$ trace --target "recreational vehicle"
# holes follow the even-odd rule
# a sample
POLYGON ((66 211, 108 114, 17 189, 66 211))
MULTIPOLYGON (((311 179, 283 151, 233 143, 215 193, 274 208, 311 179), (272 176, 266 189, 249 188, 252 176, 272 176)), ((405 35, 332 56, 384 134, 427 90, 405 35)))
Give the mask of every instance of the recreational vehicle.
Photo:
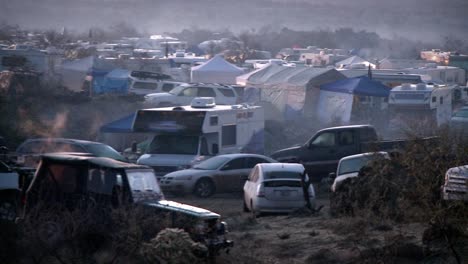
POLYGON ((425 122, 432 125, 440 126, 449 122, 452 114, 452 87, 446 85, 428 84, 423 83, 415 84, 410 84, 406 83, 392 89, 389 96, 389 109, 391 112, 393 117, 401 117, 411 122, 417 121, 418 123, 425 122))
POLYGON ((264 130, 264 113, 262 108, 258 106, 236 105, 216 105, 211 97, 195 98, 189 106, 168 107, 138 110, 132 127, 135 132, 149 132, 155 134, 145 154, 138 159, 137 163, 150 166, 154 169, 159 178, 170 172, 187 168, 205 158, 219 154, 237 153, 241 152, 262 154, 264 146, 263 142, 264 130))

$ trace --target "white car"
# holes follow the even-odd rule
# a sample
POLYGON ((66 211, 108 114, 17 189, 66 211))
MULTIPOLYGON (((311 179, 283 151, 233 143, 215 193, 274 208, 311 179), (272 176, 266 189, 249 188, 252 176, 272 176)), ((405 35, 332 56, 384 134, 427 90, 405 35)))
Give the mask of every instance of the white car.
POLYGON ((136 79, 130 78, 131 80, 129 88, 129 94, 145 95, 155 93, 165 92, 169 92, 173 89, 178 86, 187 83, 181 82, 172 81, 164 80, 142 79, 136 79))
POLYGON ((468 201, 468 167, 466 164, 465 166, 455 167, 451 168, 446 172, 444 184, 442 188, 442 195, 444 200, 461 200, 468 201))
POLYGON ((334 181, 331 187, 331 191, 335 192, 340 183, 348 178, 357 177, 361 168, 365 166, 371 162, 377 159, 390 159, 389 153, 385 152, 368 152, 370 153, 365 153, 348 156, 343 158, 339 161, 336 173, 330 173, 330 178, 334 178, 334 181))
POLYGON ((235 105, 238 101, 238 97, 237 93, 233 87, 214 84, 184 84, 176 87, 167 93, 156 93, 145 95, 145 107, 161 107, 176 106, 189 105, 195 97, 214 97, 217 105, 235 105))
MULTIPOLYGON (((256 165, 250 174, 244 186, 244 211, 251 211, 255 216, 265 212, 273 212, 284 213, 291 212, 306 205, 301 180, 302 175, 305 170, 302 164, 288 163, 264 163, 256 165)), ((315 207, 315 193, 312 183, 309 188, 308 193, 312 206, 315 207)))

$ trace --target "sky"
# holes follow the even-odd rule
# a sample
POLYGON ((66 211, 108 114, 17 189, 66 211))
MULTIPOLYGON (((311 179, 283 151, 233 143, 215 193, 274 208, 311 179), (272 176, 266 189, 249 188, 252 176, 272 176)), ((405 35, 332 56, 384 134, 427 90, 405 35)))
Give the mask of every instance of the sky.
POLYGON ((12 1, 1 0, 2 4, 0 11, 0 21, 28 28, 49 28, 60 29, 64 27, 71 30, 85 31, 91 27, 107 28, 121 22, 129 23, 142 31, 154 34, 165 32, 178 32, 184 29, 204 29, 217 30, 228 29, 235 32, 264 28, 279 29, 285 27, 298 30, 331 30, 344 27, 351 27, 356 30, 367 30, 388 38, 400 36, 418 40, 439 40, 447 36, 454 36, 461 39, 467 39, 468 17, 468 0, 16 0, 12 1))

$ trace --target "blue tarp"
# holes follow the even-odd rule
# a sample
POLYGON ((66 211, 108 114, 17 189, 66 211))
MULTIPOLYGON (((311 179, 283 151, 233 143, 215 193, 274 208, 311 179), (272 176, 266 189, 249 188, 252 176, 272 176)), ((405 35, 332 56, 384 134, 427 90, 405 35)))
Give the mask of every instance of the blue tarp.
POLYGON ((132 128, 134 119, 136 114, 132 112, 132 114, 121 118, 104 125, 100 127, 100 132, 105 133, 131 133, 133 132, 132 128))
POLYGON ((115 69, 109 72, 109 71, 93 69, 90 72, 93 78, 93 86, 92 84, 94 94, 111 93, 128 93, 128 82, 130 71, 123 69, 115 69))
POLYGON ((380 82, 371 79, 365 76, 358 77, 340 80, 330 83, 319 86, 321 90, 342 93, 352 94, 366 96, 384 97, 388 97, 391 89, 380 82))

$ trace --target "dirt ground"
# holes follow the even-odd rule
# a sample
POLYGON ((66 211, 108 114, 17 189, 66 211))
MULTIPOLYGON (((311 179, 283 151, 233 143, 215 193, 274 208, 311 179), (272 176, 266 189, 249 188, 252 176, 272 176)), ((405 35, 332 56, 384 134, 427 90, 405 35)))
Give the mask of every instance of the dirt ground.
POLYGON ((249 213, 244 213, 242 209, 242 193, 232 194, 218 195, 207 199, 203 199, 191 196, 179 197, 166 197, 169 199, 206 208, 220 214, 227 223, 230 231, 229 238, 235 241, 235 245, 229 254, 222 254, 218 259, 217 263, 285 263, 285 260, 289 263, 420 263, 423 253, 421 239, 424 228, 421 224, 408 224, 400 226, 371 219, 357 218, 332 218, 329 214, 329 202, 327 194, 320 195, 316 201, 317 206, 325 205, 317 215, 312 215, 298 212, 290 215, 264 215, 256 219, 249 213), (391 254, 391 259, 387 256, 391 254))

